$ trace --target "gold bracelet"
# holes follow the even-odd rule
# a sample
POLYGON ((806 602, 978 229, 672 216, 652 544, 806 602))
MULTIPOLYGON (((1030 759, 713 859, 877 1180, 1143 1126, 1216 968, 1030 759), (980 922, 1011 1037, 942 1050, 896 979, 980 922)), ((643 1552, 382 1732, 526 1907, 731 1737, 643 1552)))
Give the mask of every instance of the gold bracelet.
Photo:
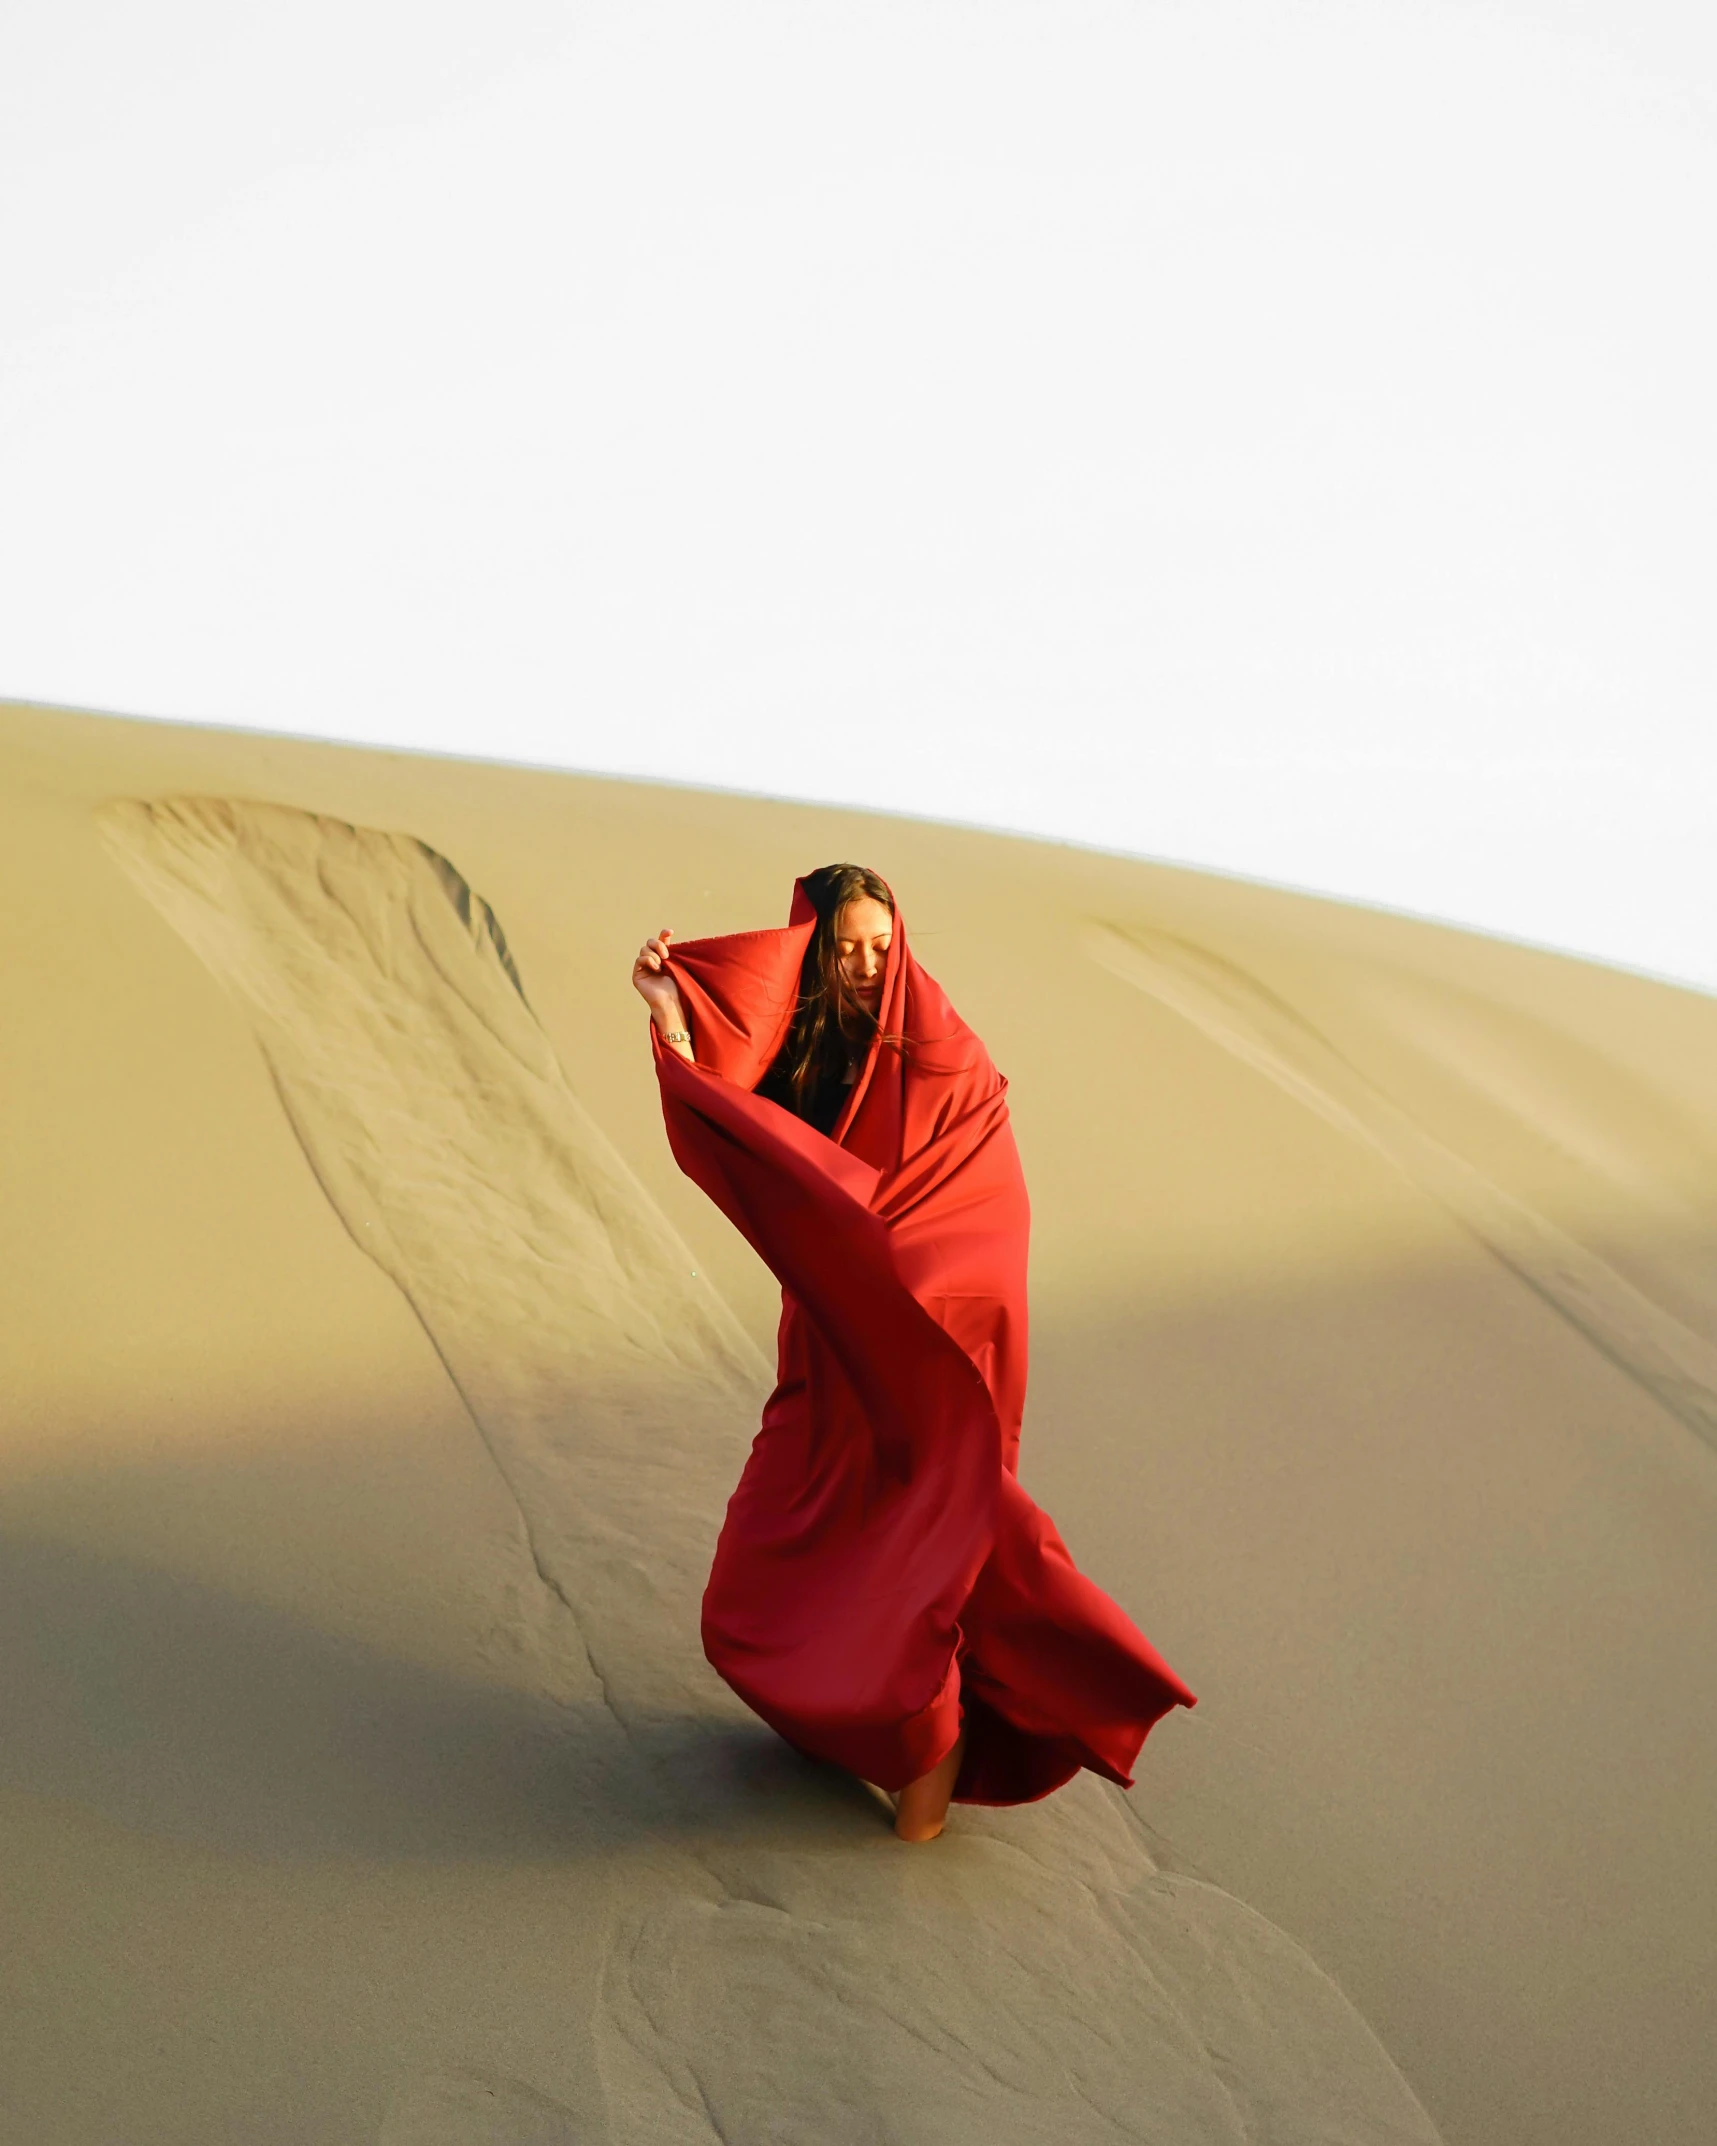
POLYGON ((663 1040, 669 1044, 680 1043, 689 1043, 691 1039, 689 1032, 682 1030, 663 1031, 663 1040))

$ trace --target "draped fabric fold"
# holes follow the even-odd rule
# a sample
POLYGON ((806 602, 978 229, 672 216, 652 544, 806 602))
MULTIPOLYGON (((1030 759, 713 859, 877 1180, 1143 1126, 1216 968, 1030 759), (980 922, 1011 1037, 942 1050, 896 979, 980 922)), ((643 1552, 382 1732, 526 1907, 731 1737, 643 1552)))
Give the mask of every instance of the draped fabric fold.
POLYGON ((897 909, 874 1044, 830 1137, 753 1091, 788 1036, 816 912, 799 884, 787 927, 675 945, 670 963, 692 1030, 695 1065, 653 1041, 669 1143, 678 1162, 750 1242, 783 1286, 777 1384, 725 1519, 704 1600, 703 1640, 710 1663, 752 1708, 793 1744, 893 1790, 931 1769, 968 1729, 956 1800, 1004 1805, 1039 1798, 1084 1766, 1125 1786, 1150 1726, 1194 1696, 1117 1606, 1075 1567, 1055 1529, 1014 1476, 1025 1393, 1027 1200, 1002 1080, 978 1040, 911 954, 897 909))

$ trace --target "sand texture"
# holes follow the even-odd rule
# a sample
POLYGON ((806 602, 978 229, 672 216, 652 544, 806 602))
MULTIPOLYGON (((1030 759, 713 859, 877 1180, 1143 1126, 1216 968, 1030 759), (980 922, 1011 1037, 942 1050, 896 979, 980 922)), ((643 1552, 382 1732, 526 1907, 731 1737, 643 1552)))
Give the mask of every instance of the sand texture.
POLYGON ((0 711, 7 956, 2 1665, 3 2135, 38 2141, 530 2146, 537 2142, 1098 2142, 1592 2146, 1702 2140, 1717 2081, 1706 2025, 1717 1922, 1708 1786, 1717 1746, 1717 1002, 1405 920, 1053 846, 741 799, 19 708, 0 711), (901 891, 920 951, 1009 1073, 1036 1220, 1027 1484, 1202 1697, 1153 1735, 1130 1797, 1088 1778, 1030 1810, 962 1813, 933 1849, 900 1848, 862 1788, 782 1747, 702 1663, 696 1600, 769 1373, 773 1287, 666 1156, 628 960, 642 935, 776 922, 794 872, 841 855, 876 865, 901 891))
POLYGON ((1094 924, 1087 933, 1087 948, 1102 966, 1158 999, 1342 1132, 1372 1148, 1458 1220, 1594 1344, 1698 1435, 1717 1450, 1717 1349, 1633 1286, 1613 1268, 1426 1130, 1341 1054, 1315 1027, 1241 968, 1171 935, 1138 931, 1128 934, 1094 924))

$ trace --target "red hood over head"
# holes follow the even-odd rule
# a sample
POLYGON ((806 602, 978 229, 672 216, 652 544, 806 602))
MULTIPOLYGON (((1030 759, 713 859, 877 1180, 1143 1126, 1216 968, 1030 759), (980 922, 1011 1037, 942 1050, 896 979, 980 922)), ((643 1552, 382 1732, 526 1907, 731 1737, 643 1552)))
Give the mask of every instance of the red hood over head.
MULTIPOLYGON (((869 1055, 834 1137, 877 1168, 892 1169, 933 1141, 952 1120, 1005 1087, 979 1041, 912 953, 901 908, 896 901, 878 1016, 880 1039, 869 1055)), ((788 923, 783 927, 695 940, 672 948, 670 964, 691 1020, 699 1065, 742 1088, 755 1088, 786 1041, 797 1006, 802 965, 816 927, 816 911, 801 879, 795 881, 788 923)))

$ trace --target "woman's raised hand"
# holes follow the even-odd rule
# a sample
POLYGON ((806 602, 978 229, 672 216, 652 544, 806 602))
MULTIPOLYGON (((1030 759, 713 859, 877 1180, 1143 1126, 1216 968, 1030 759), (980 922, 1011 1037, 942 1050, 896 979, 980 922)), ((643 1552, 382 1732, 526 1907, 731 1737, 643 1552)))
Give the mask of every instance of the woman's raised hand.
POLYGON ((632 984, 645 1000, 658 1027, 665 1034, 684 1030, 687 1024, 677 985, 669 969, 672 933, 665 928, 645 942, 633 963, 632 984))
POLYGON ((632 983, 654 1011, 668 1000, 679 1001, 677 988, 667 969, 672 933, 665 928, 641 946, 633 965, 632 983))

